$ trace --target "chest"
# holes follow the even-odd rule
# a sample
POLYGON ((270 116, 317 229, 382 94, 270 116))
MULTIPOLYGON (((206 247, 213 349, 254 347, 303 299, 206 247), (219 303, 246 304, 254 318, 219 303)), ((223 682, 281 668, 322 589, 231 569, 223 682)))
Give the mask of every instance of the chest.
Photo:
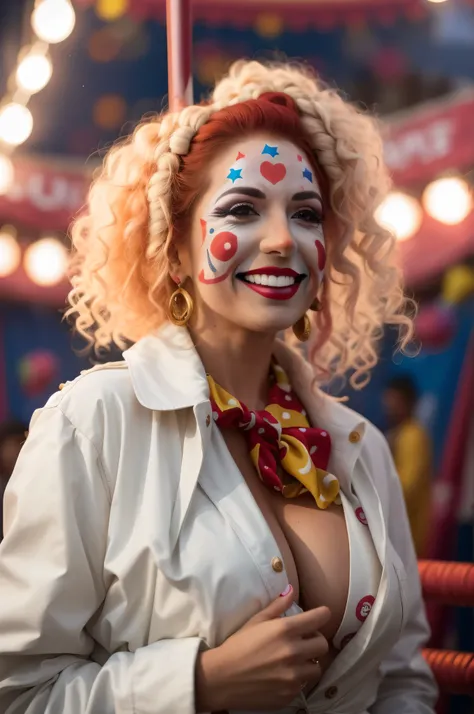
POLYGON ((307 493, 292 499, 287 499, 265 486, 259 479, 248 452, 248 447, 241 433, 233 430, 223 432, 223 437, 229 451, 269 529, 277 544, 288 580, 294 588, 296 601, 304 611, 324 604, 330 608, 332 616, 323 633, 330 640, 336 632, 344 615, 349 585, 350 569, 349 541, 342 506, 331 505, 325 511, 317 507, 312 496, 307 493))

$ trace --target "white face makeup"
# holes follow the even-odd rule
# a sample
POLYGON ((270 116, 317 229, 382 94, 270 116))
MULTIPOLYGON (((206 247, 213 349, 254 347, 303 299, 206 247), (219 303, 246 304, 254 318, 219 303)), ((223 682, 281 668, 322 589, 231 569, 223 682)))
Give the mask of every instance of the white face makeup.
POLYGON ((196 292, 211 309, 221 314, 232 314, 234 322, 248 326, 255 317, 257 329, 283 329, 289 326, 305 312, 314 298, 323 276, 326 257, 323 228, 323 208, 320 187, 306 156, 291 142, 263 136, 236 142, 235 146, 223 153, 212 169, 213 182, 199 204, 192 244, 192 276, 196 292))

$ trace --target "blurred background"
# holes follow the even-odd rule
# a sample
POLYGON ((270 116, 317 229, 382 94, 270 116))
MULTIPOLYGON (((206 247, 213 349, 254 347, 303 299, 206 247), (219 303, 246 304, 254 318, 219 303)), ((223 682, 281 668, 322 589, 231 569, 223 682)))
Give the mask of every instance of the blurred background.
MULTIPOLYGON (((472 187, 474 160, 474 0, 193 0, 193 54, 194 96, 200 100, 235 58, 295 58, 310 64, 329 85, 340 88, 348 98, 374 111, 382 120, 387 158, 395 188, 376 217, 396 233, 408 291, 420 303, 416 326, 421 349, 415 357, 394 356, 395 335, 387 330, 382 347, 382 358, 367 389, 356 393, 343 386, 351 405, 387 433, 403 483, 409 512, 427 510, 424 531, 414 535, 419 555, 472 562, 473 558, 474 479, 474 217, 472 187)), ((63 382, 91 364, 77 353, 82 346, 61 319, 68 287, 65 275, 68 224, 83 204, 91 174, 114 139, 130 132, 144 114, 162 111, 167 106, 166 10, 163 0, 0 0, 0 425, 1 444, 18 440, 33 411, 63 382)), ((474 651, 473 610, 437 610, 432 613, 433 642, 466 651, 474 651)), ((473 712, 472 700, 458 695, 444 702, 447 712, 473 712)), ((113 351, 105 360, 121 358, 113 351)))

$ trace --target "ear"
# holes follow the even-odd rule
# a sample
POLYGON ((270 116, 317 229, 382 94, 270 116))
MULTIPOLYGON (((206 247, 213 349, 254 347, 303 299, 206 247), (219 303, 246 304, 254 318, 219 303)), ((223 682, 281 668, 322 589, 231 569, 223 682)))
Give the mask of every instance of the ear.
POLYGON ((170 270, 170 274, 175 275, 179 274, 181 267, 182 267, 178 249, 176 245, 173 242, 168 248, 168 261, 170 270))

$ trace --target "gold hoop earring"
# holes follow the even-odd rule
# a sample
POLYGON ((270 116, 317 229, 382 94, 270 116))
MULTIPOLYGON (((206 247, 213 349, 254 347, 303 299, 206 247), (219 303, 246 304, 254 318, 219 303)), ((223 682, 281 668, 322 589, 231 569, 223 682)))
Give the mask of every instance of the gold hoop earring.
POLYGON ((316 297, 311 304, 309 308, 311 310, 315 312, 319 312, 322 308, 322 304, 318 297, 316 297))
POLYGON ((306 312, 293 326, 292 328, 295 335, 300 342, 305 342, 309 339, 311 332, 311 323, 309 318, 306 312))
POLYGON ((172 323, 177 326, 186 326, 191 318, 194 308, 194 303, 192 297, 184 288, 178 287, 171 296, 169 302, 169 318, 172 323))

